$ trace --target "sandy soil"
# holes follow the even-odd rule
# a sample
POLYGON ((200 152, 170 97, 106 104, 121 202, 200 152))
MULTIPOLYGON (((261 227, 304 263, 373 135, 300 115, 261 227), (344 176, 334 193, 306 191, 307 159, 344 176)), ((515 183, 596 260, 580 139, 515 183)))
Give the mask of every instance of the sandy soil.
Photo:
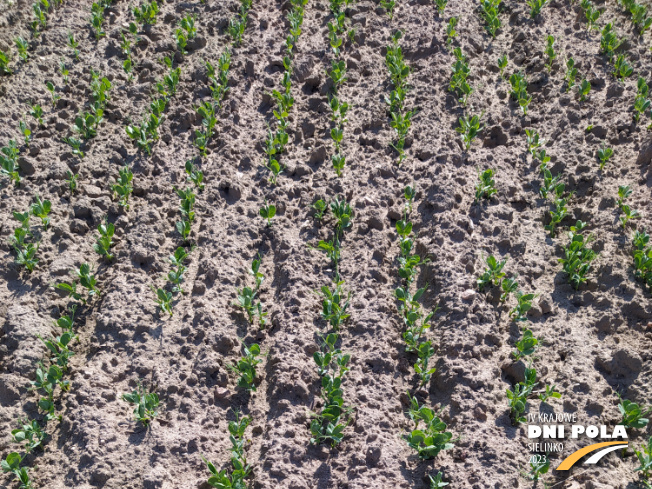
MULTIPOLYGON (((631 237, 634 229, 652 229, 652 148, 646 122, 632 123, 636 78, 616 82, 599 50, 599 33, 588 34, 578 2, 552 0, 535 22, 524 1, 506 0, 501 15, 503 27, 494 41, 487 34, 473 2, 451 1, 441 19, 430 1, 399 1, 392 21, 374 1, 359 1, 346 10, 356 39, 343 50, 350 76, 340 95, 352 104, 343 144, 348 163, 340 179, 332 171, 327 75, 331 56, 327 39, 328 3, 310 0, 296 56, 287 167, 275 187, 267 181, 262 147, 271 113, 269 91, 280 85, 288 3, 254 0, 242 47, 233 49, 229 94, 208 156, 201 162, 207 189, 197 197, 197 221, 185 284, 188 294, 176 301, 172 319, 159 314, 150 285, 162 286, 168 257, 181 242, 174 225, 180 216, 174 186, 185 185, 184 162, 198 155, 191 142, 200 121, 192 106, 211 97, 203 60, 216 61, 228 41, 224 30, 238 2, 172 2, 163 4, 157 22, 134 48, 135 80, 130 84, 122 70, 119 33, 133 18, 127 2, 118 2, 107 11, 106 37, 95 42, 89 24, 91 1, 68 0, 50 14, 47 29, 32 42, 29 62, 18 62, 12 38, 30 36, 31 2, 2 3, 0 18, 0 49, 13 51, 15 74, 0 78, 0 144, 19 138, 18 120, 30 120, 35 139, 20 152, 21 186, 3 180, 0 197, 0 455, 17 449, 9 435, 19 417, 39 417, 35 393, 27 389, 45 349, 35 335, 48 335, 69 301, 51 287, 83 262, 94 263, 102 296, 81 309, 75 324, 79 335, 70 371, 71 390, 57 398, 63 422, 49 424, 47 450, 29 457, 36 488, 205 488, 208 474, 201 455, 226 468, 230 457, 227 423, 235 406, 252 417, 246 456, 254 468, 250 488, 427 488, 427 475, 443 469, 451 488, 533 487, 522 475, 529 458, 525 428, 511 426, 505 393, 524 371, 509 358, 520 333, 493 291, 480 294, 474 286, 487 254, 508 258, 506 272, 518 275, 521 289, 539 294, 527 324, 542 342, 535 363, 541 379, 558 386, 563 396, 546 407, 533 399, 527 409, 574 412, 584 424, 618 423, 617 393, 644 405, 652 400, 652 302, 632 272, 631 237), (355 209, 354 224, 342 243, 341 274, 352 294, 351 317, 342 331, 342 347, 353 359, 343 388, 346 401, 355 408, 354 420, 338 448, 309 445, 308 415, 319 396, 319 378, 312 359, 318 332, 326 330, 315 291, 333 276, 325 256, 308 247, 331 235, 331 220, 321 226, 312 218, 311 203, 343 194, 355 209), (402 189, 410 183, 418 190, 412 215, 418 252, 429 259, 417 282, 430 285, 423 299, 425 309, 440 305, 432 331, 437 371, 427 389, 416 389, 412 355, 405 352, 393 289, 398 285, 396 220, 402 215, 402 189), (165 69, 157 60, 176 51, 172 33, 179 17, 196 11, 199 38, 187 56, 175 56, 183 73, 151 157, 139 152, 124 132, 127 122, 140 120, 165 69), (412 71, 407 106, 419 108, 408 140, 406 161, 397 168, 384 100, 390 86, 383 55, 395 29, 406 31, 401 44, 412 71), (453 56, 445 47, 446 22, 452 15, 460 17, 456 42, 470 58, 472 93, 468 113, 483 113, 484 133, 466 154, 454 129, 464 110, 447 90, 453 56), (443 418, 459 441, 432 461, 419 461, 402 436, 414 426, 406 414, 408 390, 428 405, 443 407, 443 418), (544 231, 549 205, 539 197, 540 173, 526 150, 525 128, 534 128, 544 137, 554 174, 560 172, 574 196, 556 239, 544 231), (36 194, 52 201, 52 225, 42 236, 37 269, 29 275, 16 265, 9 239, 16 225, 11 211, 26 211, 36 194), (60 138, 70 134, 74 116, 88 104, 91 67, 108 77, 113 85, 104 123, 80 164, 60 138), (578 218, 588 222, 599 256, 586 284, 574 292, 559 264, 568 229, 578 218), (235 306, 236 288, 250 283, 244 269, 259 252, 266 278, 260 295, 270 318, 264 331, 251 327, 235 306), (242 343, 259 342, 264 353, 257 392, 245 396, 226 366, 240 358, 242 343), (149 431, 132 421, 131 408, 120 397, 134 388, 139 378, 161 397, 160 414, 149 431), (495 65, 503 52, 510 59, 507 74, 520 70, 527 75, 532 101, 528 115, 522 117, 495 65), (564 90, 564 60, 570 55, 594 88, 585 104, 564 90), (115 261, 107 265, 93 252, 97 226, 106 216, 116 225, 115 261), (125 162, 134 170, 134 193, 129 211, 119 208, 109 189, 125 162), (498 195, 482 205, 473 203, 478 169, 495 169, 498 195), (619 184, 633 187, 629 203, 644 216, 622 230, 615 201, 619 184), (547 34, 555 35, 559 60, 548 74, 543 51, 547 34), (38 127, 27 114, 29 101, 38 101, 45 110, 45 127, 38 127), (265 198, 279 211, 270 229, 257 214, 265 198), (595 153, 604 141, 614 149, 612 161, 600 172, 595 153), (79 191, 71 197, 64 180, 67 170, 80 171, 79 191), (80 41, 80 62, 74 62, 66 45, 68 30, 80 41), (53 108, 44 82, 54 81, 61 99, 53 108), (57 69, 63 57, 71 72, 66 86, 57 69)), ((545 477, 553 487, 634 488, 639 478, 631 449, 626 457, 613 453, 594 466, 578 466, 569 473, 545 477)), ((636 73, 651 81, 650 33, 638 37, 625 14, 610 0, 599 24, 612 20, 636 73)), ((636 446, 651 435, 650 428, 630 432, 636 446)), ((587 442, 569 442, 566 455, 587 442)), ((0 487, 16 486, 5 476, 0 487)))

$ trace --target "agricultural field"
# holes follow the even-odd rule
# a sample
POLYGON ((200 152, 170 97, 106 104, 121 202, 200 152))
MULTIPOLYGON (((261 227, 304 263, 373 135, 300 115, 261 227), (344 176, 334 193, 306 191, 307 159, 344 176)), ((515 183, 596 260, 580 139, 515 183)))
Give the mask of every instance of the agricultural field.
POLYGON ((652 113, 652 7, 644 0, 285 0, 168 1, 0 0, 0 488, 208 489, 520 488, 652 488, 652 353, 652 113), (583 426, 625 427, 629 444, 596 463, 555 470, 574 450, 611 439, 580 437, 555 440, 527 438, 536 416, 561 413, 583 426), (563 441, 564 449, 530 448, 532 443, 563 441))

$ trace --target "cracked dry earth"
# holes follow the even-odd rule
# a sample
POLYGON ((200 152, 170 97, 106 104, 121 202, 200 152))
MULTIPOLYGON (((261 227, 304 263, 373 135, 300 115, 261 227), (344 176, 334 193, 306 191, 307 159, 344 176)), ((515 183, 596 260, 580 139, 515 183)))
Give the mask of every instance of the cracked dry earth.
MULTIPOLYGON (((217 134, 201 164, 207 189, 199 194, 184 296, 175 301, 173 318, 158 313, 150 285, 162 286, 170 255, 178 245, 178 199, 172 187, 185 185, 184 162, 198 155, 191 141, 201 122, 192 106, 210 98, 204 60, 216 61, 229 41, 225 29, 239 2, 162 2, 157 22, 133 48, 135 80, 129 83, 122 69, 120 33, 133 18, 129 2, 117 1, 107 11, 106 37, 96 42, 89 27, 91 1, 67 0, 50 14, 47 29, 32 42, 29 62, 12 61, 16 73, 0 78, 0 143, 19 138, 18 121, 27 119, 28 101, 38 101, 45 109, 44 127, 35 127, 31 145, 20 149, 21 186, 1 183, 0 206, 0 454, 17 450, 9 435, 19 418, 40 418, 36 394, 27 388, 46 349, 36 336, 54 333, 53 322, 70 302, 51 285, 70 278, 70 271, 85 261, 94 265, 102 295, 79 310, 76 323, 79 338, 68 374, 73 387, 56 399, 63 422, 49 422, 47 450, 28 457, 35 488, 208 488, 204 456, 221 468, 229 465, 228 421, 237 407, 252 418, 246 453, 254 472, 249 487, 296 489, 428 488, 427 476, 443 469, 451 488, 535 487, 521 474, 528 464, 526 429, 511 424, 505 391, 523 377, 523 363, 509 359, 520 333, 494 290, 480 294, 474 284, 488 254, 507 258, 506 273, 517 274, 521 289, 539 294, 526 324, 542 342, 534 360, 541 380, 557 386, 563 397, 547 406, 532 399, 527 410, 576 413, 581 423, 615 425, 619 420, 616 392, 637 403, 652 403, 651 373, 652 307, 650 295, 632 274, 632 230, 652 227, 652 149, 646 121, 631 122, 637 77, 616 82, 599 50, 599 33, 587 34, 581 9, 567 0, 552 0, 534 22, 524 1, 504 0, 501 15, 503 26, 494 41, 485 31, 474 1, 450 0, 442 19, 430 1, 399 1, 392 21, 374 1, 351 3, 345 15, 357 34, 342 50, 349 74, 340 96, 352 104, 342 146, 348 162, 341 179, 331 169, 328 21, 332 18, 326 0, 309 0, 296 55, 286 168, 275 187, 268 182, 262 149, 272 108, 269 92, 280 85, 289 3, 254 0, 242 46, 233 49, 228 93, 217 134), (340 273, 352 295, 351 316, 342 331, 342 349, 353 357, 343 388, 345 400, 356 410, 343 442, 335 448, 310 445, 309 412, 318 406, 320 383, 311 354, 317 350, 317 331, 325 331, 316 290, 333 278, 325 256, 309 247, 330 236, 330 220, 321 226, 312 216, 311 203, 343 195, 354 207, 354 223, 343 239, 340 273), (402 339, 403 326, 396 305, 398 238, 394 227, 403 210, 403 188, 410 183, 417 191, 413 213, 416 252, 430 260, 420 271, 418 285, 430 284, 422 300, 425 309, 440 306, 428 335, 435 347, 435 376, 420 390, 402 339), (171 100, 151 157, 139 151, 125 133, 125 125, 142 117, 166 68, 156 61, 177 51, 172 33, 180 16, 197 12, 198 38, 185 56, 175 55, 182 72, 179 91, 171 100), (405 30, 401 45, 411 69, 407 107, 417 107, 403 164, 398 168, 384 98, 391 90, 383 55, 396 29, 405 30), (446 46, 446 24, 451 15, 459 17, 457 44, 469 57, 473 90, 466 113, 483 113, 484 132, 466 154, 454 129, 464 110, 447 90, 453 56, 446 46), (425 404, 443 408, 442 418, 457 439, 454 447, 430 461, 419 461, 402 436, 414 427, 406 414, 409 391, 425 404), (526 150, 525 128, 536 129, 545 140, 553 174, 559 173, 574 196, 556 239, 544 231, 550 205, 538 195, 542 176, 526 150), (42 233, 38 267, 30 275, 17 265, 9 239, 16 225, 11 211, 26 211, 36 194, 52 201, 51 228, 42 233), (61 141, 88 100, 91 68, 113 82, 105 118, 81 163, 61 141), (574 291, 558 263, 570 224, 585 220, 599 255, 585 285, 574 291), (264 331, 251 326, 233 304, 237 289, 249 284, 245 269, 258 252, 262 258, 262 300, 269 315, 264 331), (240 358, 242 344, 259 343, 264 354, 256 392, 245 396, 227 366, 240 358), (161 397, 160 413, 149 431, 136 424, 122 394, 134 389, 139 379, 161 397), (500 54, 509 56, 508 72, 526 73, 532 100, 527 117, 521 115, 495 65, 500 54), (581 74, 593 84, 589 100, 583 103, 564 89, 565 57, 573 55, 581 74), (106 217, 116 225, 115 261, 107 265, 93 250, 97 225, 106 217), (127 212, 112 199, 111 188, 123 163, 132 167, 134 192, 127 212), (495 169, 498 195, 482 204, 473 204, 478 169, 495 169), (615 203, 618 185, 634 189, 629 202, 643 216, 622 230, 615 203), (547 34, 555 35, 559 59, 548 74, 543 49, 547 34), (257 212, 266 198, 278 207, 273 226, 267 228, 257 212), (599 172, 595 152, 604 142, 615 150, 613 159, 599 172), (69 30, 80 40, 80 62, 74 62, 66 44, 69 30), (79 173, 79 190, 71 196, 64 180, 68 169, 79 173), (53 81, 62 98, 53 108, 44 82, 53 81), (70 68, 70 82, 65 86, 58 70, 63 57, 70 68)), ((569 473, 549 473, 544 480, 560 488, 639 488, 632 450, 624 457, 614 452, 595 466, 577 466, 569 473)), ((650 33, 639 37, 615 1, 607 0, 599 23, 613 22, 636 73, 651 81, 650 33)), ((31 1, 0 2, 0 49, 13 51, 17 34, 30 39, 31 1)), ((630 432, 636 446, 651 435, 649 428, 630 432)), ((569 440, 565 456, 586 443, 569 440)), ((0 488, 18 487, 8 476, 1 477, 0 488)))

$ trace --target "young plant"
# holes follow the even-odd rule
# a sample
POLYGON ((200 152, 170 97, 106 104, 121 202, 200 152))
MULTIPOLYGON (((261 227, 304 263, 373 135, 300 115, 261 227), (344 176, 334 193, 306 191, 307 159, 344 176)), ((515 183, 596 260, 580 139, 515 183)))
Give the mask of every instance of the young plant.
POLYGON ((494 171, 491 169, 487 169, 482 172, 479 172, 479 181, 475 188, 475 202, 479 202, 481 198, 490 199, 493 195, 497 193, 497 189, 495 188, 494 171))
POLYGON ((319 222, 324 217, 324 213, 328 211, 328 206, 326 202, 324 200, 320 199, 319 199, 311 206, 315 211, 314 218, 318 220, 319 222))
POLYGON ((555 209, 549 211, 551 220, 549 224, 544 226, 545 229, 551 232, 550 236, 554 238, 557 225, 568 215, 568 210, 567 205, 568 201, 572 195, 572 193, 564 197, 565 188, 565 184, 559 182, 554 188, 554 195, 553 204, 555 209))
POLYGON ((499 262, 492 254, 484 260, 487 266, 476 282, 479 289, 481 292, 487 285, 499 285, 506 274, 502 271, 508 259, 506 258, 499 262))
POLYGON ((518 103, 523 115, 527 115, 527 110, 532 98, 527 91, 527 82, 524 75, 520 72, 511 75, 509 79, 512 88, 511 95, 518 103))
POLYGON ((446 431, 447 426, 439 417, 437 412, 426 406, 418 406, 416 399, 412 398, 416 408, 412 410, 412 415, 416 425, 415 430, 411 431, 405 438, 409 446, 417 452, 420 459, 434 459, 441 451, 451 449, 455 446, 451 442, 453 436, 451 432, 446 431), (425 425, 423 429, 419 429, 419 425, 422 421, 425 425))
POLYGON ((543 7, 547 4, 549 0, 527 0, 527 3, 531 10, 530 14, 532 19, 533 18, 534 18, 540 14, 543 7))
POLYGON ((612 73, 615 77, 620 79, 622 81, 633 74, 633 68, 627 60, 623 54, 620 54, 617 58, 614 64, 614 69, 612 73))
POLYGON ((207 483, 211 486, 220 489, 246 489, 246 484, 245 480, 252 472, 251 466, 247 463, 244 451, 245 442, 244 433, 251 421, 249 417, 240 417, 239 411, 235 411, 235 421, 230 421, 228 425, 232 446, 231 451, 231 456, 232 470, 230 476, 227 469, 218 470, 211 462, 202 457, 212 475, 208 478, 207 483))
POLYGON ((186 171, 188 181, 191 181, 197 188, 200 192, 204 190, 205 186, 204 182, 204 172, 196 168, 191 159, 185 162, 185 173, 186 171))
POLYGON ((79 175, 74 173, 69 170, 67 172, 67 179, 65 180, 68 185, 71 194, 73 194, 77 188, 79 175))
POLYGON ((525 368, 525 381, 517 383, 512 390, 508 389, 505 391, 508 399, 508 406, 510 409, 510 415, 514 424, 517 425, 520 423, 526 423, 528 419, 522 414, 525 412, 527 400, 537 383, 536 372, 533 368, 525 368))
POLYGON ((640 231, 635 231, 633 238, 633 244, 634 248, 633 252, 634 264, 634 272, 636 279, 641 280, 652 291, 652 247, 649 246, 650 238, 649 234, 644 230, 640 231))
POLYGON ((68 32, 68 46, 73 52, 73 54, 76 60, 79 60, 79 42, 75 40, 74 35, 70 32, 68 32))
POLYGON ((257 373, 256 370, 256 366, 262 362, 258 357, 260 354, 260 349, 259 345, 254 343, 249 347, 243 346, 243 357, 235 364, 228 366, 231 370, 239 374, 237 385, 239 387, 251 391, 256 391, 255 381, 257 373))
POLYGON ((641 465, 634 470, 636 471, 640 471, 642 476, 647 483, 652 477, 652 436, 648 441, 647 445, 642 445, 640 450, 634 450, 640 464, 641 465))
POLYGON ((118 198, 119 205, 127 210, 129 209, 129 197, 133 191, 132 181, 133 179, 133 174, 127 165, 119 169, 119 176, 115 184, 111 184, 111 190, 114 198, 118 198))
POLYGON ((449 485, 449 483, 443 481, 443 472, 440 472, 436 474, 434 478, 430 475, 428 476, 430 485, 429 489, 441 489, 449 485))
POLYGON ((526 129, 526 139, 528 147, 528 151, 532 156, 535 160, 537 158, 537 154, 536 150, 543 145, 545 141, 541 139, 539 135, 536 131, 532 130, 526 129))
POLYGON ((470 118, 465 115, 459 119, 459 126, 456 130, 461 136, 465 151, 469 150, 474 140, 483 128, 480 125, 480 117, 482 116, 475 115, 470 118))
POLYGON ((385 10, 390 19, 394 18, 393 17, 394 9, 396 2, 395 0, 380 0, 380 4, 385 10))
POLYGON ((82 141, 78 139, 71 137, 62 138, 62 142, 66 144, 71 147, 72 154, 78 156, 83 159, 85 155, 84 151, 81 149, 82 141))
POLYGON ((539 399, 543 402, 547 402, 548 398, 557 398, 557 399, 561 398, 561 392, 560 394, 557 390, 556 392, 556 386, 552 386, 546 385, 545 387, 545 391, 538 395, 539 399))
POLYGON ((606 54, 609 60, 611 61, 615 54, 615 50, 620 46, 622 42, 617 36, 613 30, 613 25, 611 23, 606 24, 601 33, 600 50, 601 54, 606 54))
POLYGON ((557 259, 563 265, 563 269, 568 275, 569 281, 573 286, 577 290, 581 284, 587 281, 586 276, 590 270, 591 264, 598 256, 592 249, 587 248, 587 244, 593 240, 593 236, 589 235, 586 239, 580 232, 586 227, 586 223, 578 220, 575 226, 571 226, 569 234, 570 242, 564 249, 564 258, 557 259))
POLYGON ((648 425, 649 419, 645 417, 652 412, 652 406, 642 407, 637 404, 626 399, 623 399, 618 395, 620 401, 618 407, 622 417, 620 424, 628 428, 639 429, 645 428, 648 425))
POLYGON ((328 322, 335 331, 339 331, 340 327, 344 321, 351 316, 347 312, 350 302, 351 293, 345 293, 343 289, 343 281, 334 283, 335 287, 331 290, 328 286, 321 286, 320 295, 322 299, 322 311, 321 315, 322 319, 328 322))
POLYGON ((105 218, 104 222, 100 223, 97 228, 100 235, 96 240, 96 242, 93 246, 93 248, 98 254, 102 256, 108 261, 112 261, 114 257, 110 250, 114 243, 112 240, 115 230, 114 224, 108 222, 108 218, 105 218))
POLYGON ((526 316, 527 312, 532 308, 532 301, 539 295, 530 293, 526 294, 518 290, 516 293, 517 305, 511 310, 509 315, 515 319, 513 321, 522 322, 527 320, 526 316))
POLYGON ((161 288, 157 288, 150 286, 152 290, 156 295, 154 302, 160 308, 162 312, 168 313, 170 317, 173 315, 173 307, 172 303, 173 297, 172 293, 161 288))
POLYGON ((567 87, 566 92, 569 92, 572 87, 575 86, 577 75, 578 77, 578 70, 575 66, 575 62, 573 58, 569 58, 566 62, 567 69, 565 79, 567 82, 567 87))
POLYGON ((547 35, 547 42, 545 52, 548 58, 548 62, 546 63, 546 67, 549 72, 551 71, 553 63, 557 57, 557 55, 554 49, 555 39, 553 35, 547 35))
POLYGON ((25 144, 28 148, 31 138, 32 134, 31 130, 27 124, 23 121, 19 121, 19 129, 23 135, 25 144))
POLYGON ((2 51, 0 51, 0 75, 10 75, 13 73, 11 69, 9 67, 10 58, 7 54, 2 51))
POLYGON ((47 436, 47 432, 43 431, 39 423, 36 419, 28 421, 26 420, 18 420, 19 428, 11 431, 13 442, 23 444, 27 454, 38 448, 41 447, 43 442, 47 436))
POLYGON ((519 361, 520 359, 533 354, 539 342, 537 338, 535 338, 531 330, 525 329, 522 336, 516 343, 516 351, 512 352, 512 355, 515 361, 519 361))
POLYGON ((603 170, 606 164, 613 155, 613 149, 608 147, 603 143, 602 147, 597 150, 597 155, 600 162, 600 170, 603 170))
POLYGON ((62 97, 56 93, 55 88, 55 87, 52 82, 48 81, 44 84, 46 85, 46 89, 50 92, 52 100, 52 103, 53 107, 56 107, 57 101, 62 97))
POLYGON ((43 126, 43 110, 41 106, 37 104, 30 104, 30 109, 29 114, 37 120, 39 127, 43 126))
POLYGON ((419 360, 414 365, 415 372, 419 375, 420 379, 419 387, 422 387, 428 383, 433 375, 436 371, 436 368, 429 368, 429 360, 434 354, 434 349, 430 340, 427 340, 420 343, 417 351, 419 360))
POLYGON ((150 2, 145 1, 140 7, 133 7, 133 13, 136 20, 141 26, 148 25, 154 25, 156 22, 156 16, 159 10, 156 0, 153 0, 150 2))
POLYGON ((498 30, 501 28, 501 21, 498 14, 499 14, 498 10, 502 0, 480 0, 480 13, 484 20, 486 29, 493 38, 495 38, 498 30))
POLYGON ((434 0, 436 6, 438 11, 438 15, 442 18, 446 5, 447 7, 448 0, 434 0))
POLYGON ((505 303, 510 294, 516 292, 518 288, 518 283, 515 275, 514 277, 509 278, 505 278, 501 283, 501 287, 502 293, 500 297, 500 302, 505 303))
POLYGON ((648 96, 649 89, 647 84, 643 78, 639 77, 637 81, 637 95, 635 99, 634 106, 634 120, 638 122, 641 115, 644 115, 648 108, 650 108, 651 104, 650 100, 647 98, 648 96))
POLYGON ((498 58, 497 65, 500 71, 500 74, 501 78, 504 78, 504 72, 508 64, 508 59, 506 54, 503 54, 498 58))
POLYGON ((458 18, 456 17, 451 17, 447 25, 447 45, 448 45, 452 44, 453 40, 457 37, 457 33, 456 28, 458 24, 458 18))
POLYGON ((104 16, 104 7, 101 3, 93 2, 91 9, 91 26, 95 36, 96 40, 98 40, 106 35, 103 29, 103 25, 105 21, 104 16))
POLYGON ((276 214, 276 206, 272 204, 268 204, 266 200, 263 206, 259 211, 259 214, 265 219, 267 220, 267 227, 271 227, 273 218, 276 214))
POLYGON ((7 455, 5 459, 0 461, 0 466, 5 473, 12 473, 16 479, 20 484, 20 489, 34 489, 28 473, 29 468, 20 466, 23 460, 20 454, 16 452, 12 452, 7 455))
POLYGON ((28 58, 28 54, 29 46, 28 42, 20 36, 19 36, 13 40, 18 50, 19 56, 22 61, 26 62, 28 58))
POLYGON ((139 383, 137 388, 131 393, 126 393, 121 396, 123 400, 136 406, 133 413, 136 420, 146 426, 150 426, 152 421, 158 415, 159 397, 155 392, 147 392, 143 386, 139 383))
POLYGON ((543 476, 549 471, 550 465, 550 459, 547 455, 546 457, 530 457, 530 472, 526 474, 528 479, 533 481, 537 481, 541 480, 543 476))
POLYGON ((589 93, 591 90, 591 82, 589 82, 585 77, 580 84, 578 88, 578 92, 580 95, 580 102, 584 102, 589 95, 589 93))
POLYGON ((48 216, 51 210, 51 202, 48 200, 43 201, 38 195, 35 197, 35 201, 30 207, 30 211, 33 216, 40 218, 43 225, 44 230, 47 230, 50 220, 48 216))
POLYGON ((10 140, 8 146, 4 147, 0 150, 0 174, 4 175, 10 178, 10 181, 14 181, 16 186, 18 186, 20 182, 18 159, 19 150, 14 140, 10 140))

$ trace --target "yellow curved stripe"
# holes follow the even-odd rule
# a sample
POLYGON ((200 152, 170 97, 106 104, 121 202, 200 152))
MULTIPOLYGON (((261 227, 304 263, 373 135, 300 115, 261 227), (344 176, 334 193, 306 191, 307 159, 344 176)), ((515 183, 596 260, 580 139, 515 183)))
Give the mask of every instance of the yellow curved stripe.
POLYGON ((616 442, 606 442, 598 443, 590 445, 578 450, 567 457, 555 470, 568 470, 581 458, 585 455, 600 448, 621 444, 620 445, 626 446, 627 442, 618 441, 616 442))

